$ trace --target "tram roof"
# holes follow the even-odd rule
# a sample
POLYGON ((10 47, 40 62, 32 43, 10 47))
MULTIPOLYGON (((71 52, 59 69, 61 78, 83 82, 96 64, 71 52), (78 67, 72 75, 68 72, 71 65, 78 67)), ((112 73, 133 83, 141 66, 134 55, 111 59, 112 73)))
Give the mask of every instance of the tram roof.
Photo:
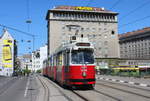
POLYGON ((55 54, 59 53, 59 52, 72 49, 77 50, 79 48, 81 48, 85 49, 83 48, 88 49, 89 48, 90 49, 94 49, 94 47, 92 43, 87 39, 89 38, 84 38, 80 37, 82 38, 78 38, 75 40, 70 40, 70 41, 63 44, 58 47, 54 53, 55 54), (89 44, 89 46, 77 46, 77 43, 85 44, 89 44))

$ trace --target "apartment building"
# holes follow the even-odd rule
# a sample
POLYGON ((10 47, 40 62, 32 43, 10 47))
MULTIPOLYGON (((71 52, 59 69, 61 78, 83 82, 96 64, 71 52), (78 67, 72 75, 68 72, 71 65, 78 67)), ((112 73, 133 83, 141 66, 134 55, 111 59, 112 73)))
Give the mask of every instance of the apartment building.
POLYGON ((89 40, 94 44, 95 48, 95 53, 94 51, 95 58, 118 58, 120 53, 119 49, 118 36, 118 22, 117 17, 118 13, 107 10, 103 8, 89 7, 66 6, 65 6, 58 6, 50 10, 48 10, 46 18, 47 22, 48 36, 48 53, 49 55, 53 53, 59 45, 67 41, 69 41, 70 37, 75 35, 79 37, 80 36, 83 34, 84 37, 88 37, 89 40))
POLYGON ((146 65, 148 64, 150 66, 150 39, 150 27, 145 27, 147 28, 140 29, 135 31, 129 32, 122 34, 119 35, 120 52, 120 55, 121 59, 128 61, 129 62, 125 64, 140 65, 146 65))

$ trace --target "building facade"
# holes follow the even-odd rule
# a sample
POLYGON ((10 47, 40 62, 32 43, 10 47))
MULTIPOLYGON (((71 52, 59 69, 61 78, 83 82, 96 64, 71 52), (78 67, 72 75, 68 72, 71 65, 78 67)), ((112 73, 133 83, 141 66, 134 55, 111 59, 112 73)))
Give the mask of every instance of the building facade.
POLYGON ((42 46, 44 47, 40 47, 40 69, 43 68, 43 62, 46 58, 47 60, 48 55, 47 57, 47 45, 42 46))
POLYGON ((7 76, 12 76, 14 72, 15 68, 15 59, 17 55, 17 48, 16 41, 14 39, 7 30, 4 29, 4 31, 0 39, 0 75, 7 76))
POLYGON ((65 6, 64 6, 59 6, 53 9, 49 10, 48 10, 46 19, 48 24, 47 23, 48 33, 48 53, 49 55, 53 53, 57 47, 61 46, 59 45, 69 40, 70 37, 75 35, 77 36, 81 36, 82 33, 84 37, 88 37, 89 40, 94 44, 95 48, 95 53, 94 51, 95 58, 117 58, 119 57, 119 53, 118 34, 118 24, 117 17, 118 13, 106 10, 104 8, 86 7, 65 6))
POLYGON ((35 71, 39 70, 43 68, 43 62, 46 58, 47 60, 47 45, 42 46, 44 47, 40 47, 40 49, 33 52, 32 55, 32 71, 37 72, 35 71))
POLYGON ((121 58, 136 59, 150 59, 150 27, 146 27, 148 28, 143 28, 143 29, 131 32, 126 33, 124 34, 120 34, 119 38, 120 42, 119 40, 120 46, 120 54, 121 58))
POLYGON ((40 69, 40 52, 41 51, 37 50, 33 52, 32 53, 32 70, 30 71, 35 72, 40 69))
POLYGON ((129 62, 127 63, 125 64, 134 65, 140 65, 144 64, 145 65, 149 65, 150 67, 149 61, 150 63, 150 27, 146 27, 148 28, 145 28, 135 31, 122 34, 119 35, 120 52, 120 57, 125 60, 129 62))
POLYGON ((27 70, 32 70, 32 58, 31 54, 25 54, 23 55, 18 57, 18 58, 20 61, 20 69, 22 70, 29 69, 27 70))

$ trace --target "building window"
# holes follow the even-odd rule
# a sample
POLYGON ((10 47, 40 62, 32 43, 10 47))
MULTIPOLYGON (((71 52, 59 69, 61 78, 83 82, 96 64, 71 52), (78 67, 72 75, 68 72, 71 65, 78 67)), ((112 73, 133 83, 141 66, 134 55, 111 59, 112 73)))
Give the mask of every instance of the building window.
POLYGON ((93 34, 93 38, 97 37, 95 36, 97 35, 93 34))
POLYGON ((108 45, 108 41, 106 41, 105 40, 104 45, 108 45))
POLYGON ((66 27, 62 27, 63 31, 65 28, 66 27))
POLYGON ((71 31, 71 27, 69 27, 68 30, 71 31))
POLYGON ((107 38, 107 35, 104 35, 104 38, 107 38))
POLYGON ((114 35, 115 33, 116 32, 112 30, 111 34, 114 35))
POLYGON ((94 28, 92 28, 93 32, 97 30, 94 28))
POLYGON ((115 16, 112 16, 112 19, 115 20, 115 16))
POLYGON ((105 58, 109 57, 107 56, 109 55, 105 54, 105 58))
POLYGON ((84 28, 81 28, 81 31, 84 31, 84 28))
POLYGON ((89 31, 89 28, 86 28, 86 31, 89 31))

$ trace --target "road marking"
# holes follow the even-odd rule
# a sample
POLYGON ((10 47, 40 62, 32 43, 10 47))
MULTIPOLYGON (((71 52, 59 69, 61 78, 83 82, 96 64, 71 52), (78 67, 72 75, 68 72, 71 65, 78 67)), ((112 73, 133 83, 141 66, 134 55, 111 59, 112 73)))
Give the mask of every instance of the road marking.
POLYGON ((148 87, 147 86, 147 84, 142 84, 141 82, 140 86, 148 87))
POLYGON ((104 79, 107 80, 109 80, 109 78, 104 79))
POLYGON ((98 77, 97 79, 105 80, 109 81, 108 80, 115 82, 126 83, 130 84, 137 85, 145 87, 150 87, 150 85, 141 83, 133 82, 126 81, 113 79, 106 78, 100 77, 101 78, 98 77))
POLYGON ((25 93, 24 91, 24 97, 28 96, 27 95, 29 84, 29 78, 26 85, 25 93))
POLYGON ((124 83, 124 81, 120 80, 121 83, 124 83))
POLYGON ((130 84, 134 84, 134 82, 127 82, 130 84))

